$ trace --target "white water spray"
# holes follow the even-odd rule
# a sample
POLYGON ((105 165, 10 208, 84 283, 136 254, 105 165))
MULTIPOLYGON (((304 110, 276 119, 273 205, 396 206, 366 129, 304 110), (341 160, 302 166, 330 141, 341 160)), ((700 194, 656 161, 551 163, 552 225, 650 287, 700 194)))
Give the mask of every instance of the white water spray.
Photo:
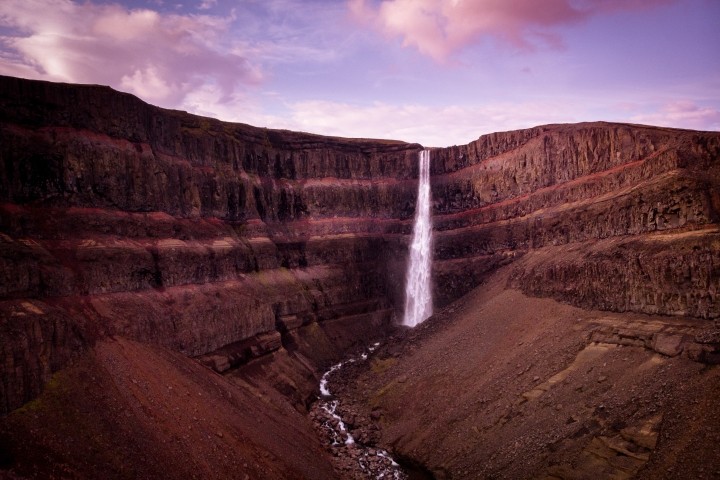
POLYGON ((422 150, 419 156, 419 180, 418 195, 410 254, 410 260, 407 272, 406 283, 406 298, 403 325, 414 327, 432 315, 431 272, 432 250, 432 233, 430 195, 430 150, 422 150))

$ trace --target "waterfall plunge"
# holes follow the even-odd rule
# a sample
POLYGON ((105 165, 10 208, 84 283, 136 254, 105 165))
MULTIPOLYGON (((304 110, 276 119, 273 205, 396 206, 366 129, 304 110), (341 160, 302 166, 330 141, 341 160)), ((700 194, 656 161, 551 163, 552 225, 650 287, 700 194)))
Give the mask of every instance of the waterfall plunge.
POLYGON ((419 156, 419 180, 418 195, 408 269, 406 279, 406 298, 403 325, 414 327, 432 315, 431 274, 432 248, 432 234, 430 196, 430 150, 422 150, 419 156))

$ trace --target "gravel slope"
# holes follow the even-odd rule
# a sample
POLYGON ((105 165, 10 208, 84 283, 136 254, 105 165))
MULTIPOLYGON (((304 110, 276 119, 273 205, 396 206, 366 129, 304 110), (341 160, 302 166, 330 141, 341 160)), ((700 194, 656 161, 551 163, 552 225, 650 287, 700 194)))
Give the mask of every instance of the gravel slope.
POLYGON ((564 479, 595 478, 719 478, 720 454, 715 446, 720 439, 720 411, 716 408, 720 387, 720 368, 692 359, 697 348, 717 348, 718 330, 712 321, 584 310, 548 299, 533 298, 507 287, 509 272, 501 270, 490 281, 435 315, 422 326, 399 335, 382 347, 366 368, 361 365, 336 384, 347 417, 355 420, 357 437, 366 436, 404 460, 427 467, 436 478, 559 478, 564 479))

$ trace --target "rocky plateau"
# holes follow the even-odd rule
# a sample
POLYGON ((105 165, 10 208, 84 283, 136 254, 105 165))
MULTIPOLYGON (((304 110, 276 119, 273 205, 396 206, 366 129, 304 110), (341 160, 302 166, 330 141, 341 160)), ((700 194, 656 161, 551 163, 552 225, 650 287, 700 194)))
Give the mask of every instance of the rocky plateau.
POLYGON ((337 138, 234 124, 155 107, 107 87, 58 84, 0 76, 0 478, 167 478, 314 479, 359 478, 317 432, 308 413, 318 394, 318 383, 325 369, 361 347, 383 340, 373 357, 331 376, 343 419, 354 437, 399 459, 413 478, 679 479, 720 477, 720 408, 720 133, 599 122, 555 125, 485 135, 466 145, 431 149, 434 316, 413 331, 401 327, 406 261, 417 192, 419 145, 387 140, 337 138))

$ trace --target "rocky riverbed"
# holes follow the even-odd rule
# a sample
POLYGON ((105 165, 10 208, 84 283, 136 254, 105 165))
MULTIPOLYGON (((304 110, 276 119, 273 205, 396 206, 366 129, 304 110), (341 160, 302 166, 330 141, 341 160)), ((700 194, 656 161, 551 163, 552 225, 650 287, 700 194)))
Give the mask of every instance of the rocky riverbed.
POLYGON ((344 375, 349 369, 367 361, 380 344, 377 342, 360 353, 334 365, 323 375, 319 387, 320 396, 311 409, 309 415, 332 456, 336 467, 343 478, 363 480, 370 478, 375 479, 385 479, 404 480, 409 478, 402 468, 387 451, 374 446, 377 430, 374 424, 363 419, 354 409, 345 407, 333 396, 332 389, 335 382, 342 382, 344 375))

